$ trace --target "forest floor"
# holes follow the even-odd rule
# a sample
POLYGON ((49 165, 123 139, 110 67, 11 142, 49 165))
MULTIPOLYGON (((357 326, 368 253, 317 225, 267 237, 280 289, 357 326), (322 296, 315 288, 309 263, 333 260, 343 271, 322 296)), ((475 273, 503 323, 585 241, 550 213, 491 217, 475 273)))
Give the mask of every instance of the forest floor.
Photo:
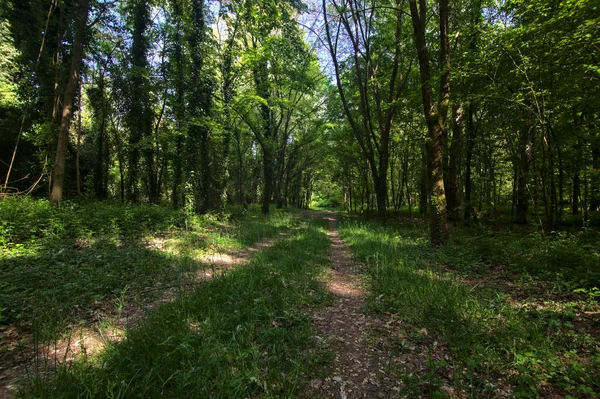
POLYGON ((337 227, 338 215, 332 212, 311 214, 316 218, 325 216, 328 220, 329 226, 328 235, 331 241, 331 246, 328 256, 331 269, 327 272, 326 288, 335 298, 334 303, 314 315, 314 324, 318 334, 317 339, 322 340, 334 354, 334 358, 329 375, 323 380, 316 379, 308 382, 310 397, 345 398, 400 398, 400 382, 386 371, 388 360, 386 354, 372 342, 371 333, 374 329, 393 328, 393 318, 387 322, 364 309, 367 295, 364 278, 360 276, 361 268, 352 258, 351 253, 340 238, 337 227))
POLYGON ((546 238, 532 232, 453 228, 453 239, 444 249, 429 248, 424 220, 403 220, 384 226, 326 211, 276 212, 270 217, 260 216, 258 209, 236 210, 222 221, 214 218, 190 219, 165 208, 109 206, 93 212, 84 205, 60 211, 39 204, 15 203, 0 207, 2 226, 0 270, 6 278, 0 282, 0 397, 107 397, 262 397, 341 398, 598 397, 600 365, 599 249, 596 232, 562 233, 546 238))
MULTIPOLYGON (((159 295, 147 301, 139 302, 122 300, 117 308, 111 300, 103 300, 95 304, 96 317, 87 316, 82 324, 63 337, 56 337, 51 344, 45 343, 36 347, 23 348, 10 359, 4 357, 0 359, 0 399, 12 398, 16 389, 15 382, 26 381, 29 373, 47 374, 60 367, 60 363, 68 363, 83 356, 95 356, 109 344, 121 341, 125 338, 127 329, 137 326, 146 313, 175 300, 183 293, 197 288, 199 284, 222 276, 233 268, 242 266, 248 263, 252 255, 270 247, 278 240, 288 236, 294 227, 280 232, 277 236, 263 240, 243 249, 232 249, 222 252, 214 251, 200 255, 200 261, 206 267, 184 273, 176 285, 165 287, 148 287, 147 290, 157 290, 159 295), (115 321, 108 328, 99 324, 99 318, 115 321), (97 313, 103 314, 100 318, 97 313)), ((19 332, 15 328, 6 335, 3 343, 8 347, 17 347, 20 342, 34 339, 26 332, 19 332)), ((148 245, 164 249, 164 240, 155 239, 148 245)))

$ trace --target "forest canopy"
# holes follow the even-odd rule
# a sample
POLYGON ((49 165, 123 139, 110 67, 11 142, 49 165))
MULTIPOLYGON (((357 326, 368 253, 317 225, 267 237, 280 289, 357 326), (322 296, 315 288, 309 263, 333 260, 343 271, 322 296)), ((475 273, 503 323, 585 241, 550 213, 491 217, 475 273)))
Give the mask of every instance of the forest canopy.
POLYGON ((548 231, 563 222, 589 223, 600 209, 600 11, 595 1, 377 0, 325 0, 321 1, 225 0, 14 0, 1 3, 0 22, 2 56, 0 72, 0 170, 2 195, 28 194, 49 198, 54 205, 69 199, 161 203, 199 213, 218 212, 227 204, 260 203, 264 214, 272 207, 326 205, 369 214, 373 210, 383 221, 402 210, 430 217, 433 245, 447 241, 447 222, 466 222, 501 211, 517 223, 535 222, 548 231))

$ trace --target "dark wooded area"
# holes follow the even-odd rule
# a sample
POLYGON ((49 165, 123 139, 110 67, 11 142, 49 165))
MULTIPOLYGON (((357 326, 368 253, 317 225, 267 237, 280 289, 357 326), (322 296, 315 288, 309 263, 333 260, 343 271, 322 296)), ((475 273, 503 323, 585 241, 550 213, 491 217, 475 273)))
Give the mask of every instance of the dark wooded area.
POLYGON ((536 222, 548 232, 565 221, 586 224, 600 208, 600 136, 598 124, 598 11, 593 1, 565 2, 514 1, 500 4, 478 0, 452 3, 419 1, 372 2, 338 1, 305 4, 294 2, 125 1, 31 1, 6 2, 1 9, 3 58, 1 120, 3 195, 22 193, 49 197, 54 204, 66 199, 114 199, 131 202, 170 203, 177 209, 189 204, 198 213, 218 212, 228 203, 247 204, 260 202, 266 214, 271 205, 308 207, 314 200, 368 213, 373 209, 385 221, 390 210, 408 209, 411 216, 417 203, 432 222, 432 243, 439 245, 447 239, 447 219, 454 223, 509 210, 514 223, 536 222))

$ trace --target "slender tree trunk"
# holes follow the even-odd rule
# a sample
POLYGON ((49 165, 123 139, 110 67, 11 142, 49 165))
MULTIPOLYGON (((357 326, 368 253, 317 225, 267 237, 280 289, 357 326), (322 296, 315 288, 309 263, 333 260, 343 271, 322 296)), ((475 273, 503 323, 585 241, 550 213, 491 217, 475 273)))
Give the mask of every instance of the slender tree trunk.
POLYGON ((450 148, 450 158, 448 170, 448 176, 447 180, 448 186, 446 190, 447 194, 447 201, 448 219, 454 222, 458 222, 459 218, 460 197, 459 186, 459 167, 462 155, 462 144, 463 140, 462 135, 462 108, 456 103, 452 108, 452 142, 450 148))
POLYGON ((466 224, 469 224, 473 209, 471 200, 472 194, 472 162, 475 140, 476 132, 474 124, 474 104, 470 102, 469 107, 468 134, 465 167, 465 202, 464 219, 466 224))
POLYGON ((236 187, 237 191, 236 195, 237 201, 236 201, 238 205, 242 205, 244 197, 243 188, 243 176, 244 172, 243 161, 243 154, 241 148, 241 139, 239 130, 235 129, 235 134, 237 154, 238 167, 236 179, 236 187))
POLYGON ((592 160, 592 172, 590 182, 591 190, 590 197, 590 201, 589 212, 596 212, 600 211, 600 135, 596 133, 596 136, 592 140, 591 146, 592 148, 591 152, 592 160))
POLYGON ((77 194, 79 200, 82 196, 81 185, 80 161, 81 143, 82 129, 81 108, 81 83, 79 86, 78 95, 79 99, 78 104, 78 113, 77 134, 76 157, 76 172, 77 194))
POLYGON ((516 201, 516 223, 523 224, 527 224, 527 216, 529 204, 528 186, 530 163, 531 165, 531 135, 529 127, 526 126, 519 130, 519 140, 518 147, 519 155, 517 168, 518 179, 516 201))
POLYGON ((575 170, 573 178, 572 206, 572 215, 578 215, 580 210, 581 188, 581 181, 580 177, 582 161, 582 157, 583 155, 581 138, 578 137, 576 145, 576 161, 575 170))
POLYGON ((427 155, 424 143, 421 147, 421 163, 420 174, 419 211, 420 215, 425 216, 427 213, 428 204, 429 202, 428 187, 429 181, 428 183, 427 160, 427 155))
POLYGON ((65 176, 65 168, 68 145, 68 136, 73 113, 73 105, 77 87, 80 79, 79 74, 83 57, 86 31, 89 9, 89 0, 79 0, 77 6, 78 8, 76 16, 76 30, 72 48, 70 72, 64 95, 62 116, 58 139, 52 183, 52 191, 50 197, 51 203, 56 205, 62 200, 63 196, 65 176))
POLYGON ((96 141, 96 162, 94 170, 94 187, 96 199, 105 199, 107 196, 107 187, 106 183, 107 175, 106 170, 109 162, 108 157, 106 130, 106 122, 107 114, 105 97, 104 76, 104 71, 100 69, 100 75, 97 89, 101 97, 100 104, 100 110, 101 114, 100 119, 100 124, 98 134, 96 141))
POLYGON ((263 149, 263 171, 264 183, 262 197, 262 211, 264 215, 269 214, 271 201, 273 192, 273 182, 274 178, 273 169, 274 169, 273 164, 273 155, 271 150, 266 145, 263 149))

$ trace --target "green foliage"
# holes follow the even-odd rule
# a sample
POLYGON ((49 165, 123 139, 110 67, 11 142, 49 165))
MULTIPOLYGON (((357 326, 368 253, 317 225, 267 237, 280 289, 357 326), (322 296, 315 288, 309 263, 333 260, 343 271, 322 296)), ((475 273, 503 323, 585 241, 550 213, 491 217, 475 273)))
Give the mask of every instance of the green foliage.
POLYGON ((320 283, 315 280, 326 261, 328 239, 323 230, 314 225, 308 227, 259 254, 249 265, 234 270, 221 278, 205 283, 190 294, 160 308, 137 328, 128 332, 126 341, 112 345, 96 358, 90 358, 61 369, 48 380, 37 380, 22 393, 22 397, 210 397, 223 398, 260 396, 269 398, 294 396, 298 393, 300 382, 314 375, 317 364, 327 357, 311 338, 313 333, 307 311, 324 302, 327 297, 320 283))
POLYGON ((19 105, 16 77, 18 70, 17 60, 19 56, 19 52, 14 46, 10 33, 9 22, 0 17, 0 52, 2 56, 0 59, 0 108, 12 108, 19 105))
POLYGON ((209 251, 239 250, 265 238, 274 236, 297 222, 292 213, 277 213, 270 218, 258 215, 255 208, 244 216, 235 213, 222 217, 210 215, 199 217, 157 206, 133 206, 127 205, 62 203, 60 208, 51 207, 48 201, 19 197, 0 201, 0 271, 3 277, 0 283, 0 329, 17 326, 21 331, 33 331, 36 338, 42 341, 55 338, 82 321, 99 306, 112 307, 112 303, 126 290, 128 300, 137 303, 151 302, 162 291, 151 287, 166 287, 185 283, 186 272, 205 268, 198 257, 209 251))
MULTIPOLYGON (((444 248, 433 250, 429 247, 421 223, 407 224, 385 228, 358 222, 344 222, 341 233, 358 258, 367 263, 371 284, 369 306, 373 311, 394 313, 417 329, 424 328, 432 335, 431 340, 439 340, 450 349, 452 357, 448 361, 454 372, 453 386, 473 396, 491 395, 502 387, 493 384, 502 375, 515 387, 516 397, 539 397, 553 389, 577 397, 595 397, 600 391, 596 376, 600 370, 600 353, 592 335, 575 326, 583 310, 597 307, 597 301, 586 297, 573 300, 571 289, 582 284, 598 284, 598 247, 584 248, 576 237, 565 235, 541 239, 539 234, 527 236, 507 232, 486 234, 480 230, 477 235, 470 231, 453 231, 456 240, 444 248)), ((422 376, 413 375, 414 370, 397 370, 413 387, 413 393, 430 383, 426 379, 436 374, 435 370, 422 376)))

